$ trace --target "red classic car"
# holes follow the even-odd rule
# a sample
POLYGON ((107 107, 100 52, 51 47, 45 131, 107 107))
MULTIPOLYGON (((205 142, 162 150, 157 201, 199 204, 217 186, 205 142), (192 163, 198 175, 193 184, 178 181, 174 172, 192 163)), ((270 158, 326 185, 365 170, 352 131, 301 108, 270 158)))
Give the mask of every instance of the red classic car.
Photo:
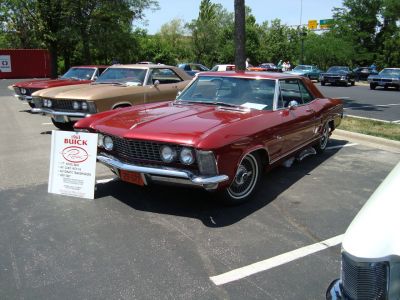
POLYGON ((21 100, 28 102, 31 107, 35 107, 32 100, 32 93, 39 90, 54 87, 70 85, 82 84, 89 83, 95 80, 108 66, 98 65, 89 65, 87 66, 78 66, 72 67, 63 75, 59 79, 39 80, 32 80, 28 81, 18 82, 12 85, 16 97, 21 100))
POLYGON ((325 98, 309 79, 298 76, 279 73, 253 72, 204 72, 198 74, 174 101, 159 103, 143 104, 135 107, 100 113, 78 121, 75 125, 75 130, 93 132, 99 134, 98 160, 116 173, 122 180, 141 185, 145 185, 151 182, 164 182, 202 187, 207 190, 216 191, 230 204, 237 204, 246 201, 253 195, 260 180, 263 169, 276 164, 300 154, 303 150, 312 146, 319 152, 324 151, 331 133, 340 123, 343 113, 342 100, 325 98))

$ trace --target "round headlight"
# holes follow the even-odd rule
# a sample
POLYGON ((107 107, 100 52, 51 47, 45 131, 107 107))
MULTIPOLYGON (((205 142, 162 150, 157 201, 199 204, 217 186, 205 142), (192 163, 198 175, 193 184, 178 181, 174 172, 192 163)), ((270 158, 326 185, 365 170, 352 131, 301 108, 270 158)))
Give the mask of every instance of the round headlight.
POLYGON ((75 101, 73 101, 72 105, 74 110, 79 110, 80 106, 79 102, 75 101))
POLYGON ((47 99, 43 99, 43 106, 46 107, 47 107, 47 99))
POLYGON ((183 148, 180 153, 180 160, 183 164, 188 165, 192 164, 194 162, 194 158, 193 151, 191 149, 187 148, 183 148))
POLYGON ((346 76, 341 76, 341 80, 346 80, 346 76))
POLYGON ((21 94, 26 94, 26 89, 25 88, 21 88, 20 90, 21 94))
POLYGON ((161 158, 164 162, 169 163, 175 160, 176 156, 177 155, 175 150, 169 146, 162 146, 161 149, 161 158))
POLYGON ((98 134, 98 144, 97 142, 98 147, 104 147, 103 141, 104 137, 102 134, 98 134))
POLYGON ((88 109, 88 105, 87 102, 82 102, 81 104, 82 110, 87 110, 88 109))
POLYGON ((52 107, 52 102, 49 98, 47 101, 47 107, 50 107, 48 108, 52 107))
POLYGON ((105 149, 109 151, 111 151, 113 148, 113 141, 111 137, 109 136, 105 136, 103 140, 103 144, 105 149))

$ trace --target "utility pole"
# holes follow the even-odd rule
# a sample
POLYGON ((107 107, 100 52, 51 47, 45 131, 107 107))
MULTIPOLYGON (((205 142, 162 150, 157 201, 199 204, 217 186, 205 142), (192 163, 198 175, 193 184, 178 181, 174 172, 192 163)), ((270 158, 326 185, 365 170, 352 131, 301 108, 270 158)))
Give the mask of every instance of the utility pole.
POLYGON ((235 66, 236 70, 246 70, 246 65, 245 60, 246 62, 245 41, 245 0, 234 0, 235 20, 235 66))

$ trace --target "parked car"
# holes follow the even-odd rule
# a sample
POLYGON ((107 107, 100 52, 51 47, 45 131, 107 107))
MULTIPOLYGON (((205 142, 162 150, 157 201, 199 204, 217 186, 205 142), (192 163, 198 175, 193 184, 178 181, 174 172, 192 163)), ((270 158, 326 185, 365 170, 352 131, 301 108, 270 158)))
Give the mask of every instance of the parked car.
POLYGON ((280 71, 275 64, 271 63, 263 63, 256 67, 248 67, 247 69, 250 71, 263 71, 274 72, 278 72, 280 71))
POLYGON ((102 111, 129 106, 136 104, 143 103, 168 100, 175 97, 178 91, 182 90, 190 82, 191 78, 187 73, 176 67, 163 65, 139 64, 134 65, 114 65, 108 68, 96 81, 91 84, 76 86, 60 87, 38 91, 33 94, 33 100, 36 107, 32 111, 42 113, 51 117, 52 121, 57 128, 66 130, 71 129, 74 122, 79 119, 102 111))
POLYGON ((288 71, 285 73, 292 74, 307 77, 312 80, 316 80, 319 81, 319 76, 320 78, 321 71, 317 66, 313 65, 297 65, 293 70, 289 71, 288 71))
POLYGON ((326 73, 321 73, 319 79, 323 87, 326 83, 330 83, 331 85, 335 85, 339 84, 348 86, 349 84, 354 86, 355 82, 355 75, 354 73, 349 67, 345 66, 333 66, 328 69, 326 73))
POLYGON ((370 85, 370 89, 374 90, 377 86, 383 86, 385 90, 386 89, 390 87, 394 87, 395 89, 400 90, 400 68, 385 68, 377 75, 372 75, 368 77, 368 81, 370 85))
POLYGON ((341 265, 341 273, 340 278, 332 282, 327 291, 326 298, 330 300, 337 300, 341 299, 352 300, 361 299, 394 300, 400 299, 400 238, 399 234, 400 222, 399 214, 400 208, 399 194, 400 178, 400 162, 396 166, 369 199, 351 223, 344 236, 342 244, 341 265))
POLYGON ((79 121, 74 126, 76 130, 99 133, 98 161, 109 167, 124 181, 140 185, 145 185, 151 182, 163 182, 201 187, 209 191, 216 191, 228 204, 238 204, 250 199, 259 184, 263 169, 280 163, 289 158, 295 157, 314 146, 319 153, 325 150, 331 132, 340 124, 343 112, 342 100, 325 98, 308 78, 279 73, 255 72, 202 72, 197 75, 191 83, 174 101, 150 104, 93 115, 79 121))
POLYGON ((78 66, 72 67, 63 75, 57 79, 45 79, 24 81, 15 83, 11 86, 13 89, 17 98, 24 101, 27 101, 31 107, 35 107, 32 100, 32 93, 39 90, 54 87, 72 85, 82 84, 86 84, 91 82, 98 78, 102 73, 108 66, 90 65, 92 66, 78 66))
POLYGON ((379 73, 375 68, 371 67, 358 67, 352 70, 355 74, 355 77, 356 81, 363 80, 361 81, 366 81, 370 75, 376 75, 379 73))
POLYGON ((216 65, 210 70, 213 71, 230 71, 235 70, 235 65, 231 64, 219 64, 221 65, 216 65))
POLYGON ((176 65, 183 70, 191 76, 194 76, 199 72, 209 71, 209 69, 201 64, 191 63, 184 63, 176 65))

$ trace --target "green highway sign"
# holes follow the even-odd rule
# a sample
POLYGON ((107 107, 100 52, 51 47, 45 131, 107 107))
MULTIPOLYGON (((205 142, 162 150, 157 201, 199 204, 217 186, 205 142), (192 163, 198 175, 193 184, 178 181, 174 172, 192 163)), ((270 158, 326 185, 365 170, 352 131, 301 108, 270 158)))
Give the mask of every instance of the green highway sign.
POLYGON ((325 20, 320 20, 319 25, 320 25, 320 29, 327 29, 333 25, 334 21, 334 19, 323 19, 325 20))

